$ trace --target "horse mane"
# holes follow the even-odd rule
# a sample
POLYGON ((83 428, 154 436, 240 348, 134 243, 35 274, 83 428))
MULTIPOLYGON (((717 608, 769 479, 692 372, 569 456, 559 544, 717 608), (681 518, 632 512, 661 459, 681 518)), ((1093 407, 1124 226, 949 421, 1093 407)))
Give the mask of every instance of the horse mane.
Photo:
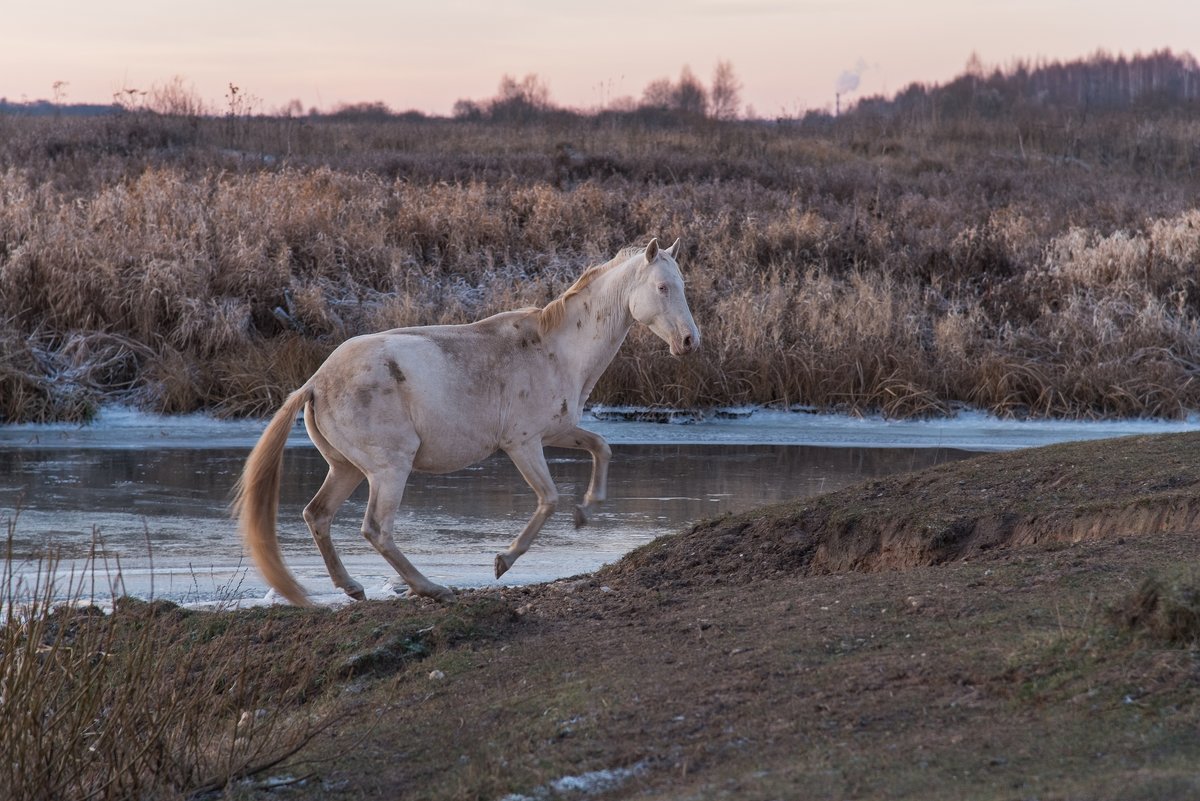
POLYGON ((539 334, 544 335, 560 326, 566 315, 566 301, 583 290, 602 274, 640 253, 645 253, 645 247, 632 246, 623 249, 607 262, 589 267, 565 292, 537 312, 538 318, 539 334))

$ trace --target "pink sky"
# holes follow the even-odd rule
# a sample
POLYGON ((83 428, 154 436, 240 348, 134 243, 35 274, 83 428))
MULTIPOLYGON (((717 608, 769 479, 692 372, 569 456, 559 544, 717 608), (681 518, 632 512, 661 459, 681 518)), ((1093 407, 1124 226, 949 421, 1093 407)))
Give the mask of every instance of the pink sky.
POLYGON ((12 101, 50 99, 59 80, 66 102, 109 102, 121 88, 147 89, 178 76, 218 112, 230 81, 257 100, 257 111, 273 111, 293 99, 327 110, 345 102, 382 101, 394 109, 448 113, 456 99, 492 97, 502 75, 539 74, 557 104, 590 109, 624 95, 639 97, 646 84, 659 77, 675 78, 686 64, 707 84, 718 60, 729 60, 743 84, 743 101, 765 117, 831 106, 840 74, 861 67, 860 87, 849 97, 892 92, 913 81, 944 82, 959 73, 974 50, 987 65, 1005 65, 1015 58, 1072 59, 1101 49, 1132 54, 1166 47, 1200 56, 1200 2, 1177 0, 907 0, 699 0, 646 0, 481 2, 464 0, 291 0, 284 2, 205 0, 177 3, 154 0, 64 0, 60 2, 13 2, 4 10, 0 30, 0 95, 12 101))

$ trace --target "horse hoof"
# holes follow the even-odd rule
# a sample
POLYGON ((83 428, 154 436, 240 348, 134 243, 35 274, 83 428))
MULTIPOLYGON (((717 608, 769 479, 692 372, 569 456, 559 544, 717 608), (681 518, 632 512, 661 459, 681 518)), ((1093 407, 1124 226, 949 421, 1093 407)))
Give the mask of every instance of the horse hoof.
POLYGON ((495 576, 498 580, 502 575, 508 571, 511 565, 506 559, 504 554, 498 554, 495 559, 495 576))
POLYGON ((430 583, 427 587, 418 590, 411 587, 400 596, 405 599, 427 598, 445 603, 456 601, 455 593, 449 588, 430 583))
POLYGON ((344 591, 347 596, 357 601, 365 601, 366 597, 365 592, 361 586, 353 588, 346 588, 344 591))
POLYGON ((588 523, 588 519, 583 505, 575 505, 573 508, 573 512, 574 524, 576 528, 580 528, 588 523))

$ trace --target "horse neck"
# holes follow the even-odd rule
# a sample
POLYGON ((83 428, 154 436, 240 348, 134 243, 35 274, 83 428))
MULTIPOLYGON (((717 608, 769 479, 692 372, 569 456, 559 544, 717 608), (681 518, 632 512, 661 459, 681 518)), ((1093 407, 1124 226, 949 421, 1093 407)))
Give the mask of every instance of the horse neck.
POLYGON ((619 265, 600 275, 582 291, 567 300, 564 318, 557 333, 562 348, 567 351, 568 363, 578 370, 585 392, 589 391, 615 356, 634 322, 629 310, 628 283, 628 265, 619 265))

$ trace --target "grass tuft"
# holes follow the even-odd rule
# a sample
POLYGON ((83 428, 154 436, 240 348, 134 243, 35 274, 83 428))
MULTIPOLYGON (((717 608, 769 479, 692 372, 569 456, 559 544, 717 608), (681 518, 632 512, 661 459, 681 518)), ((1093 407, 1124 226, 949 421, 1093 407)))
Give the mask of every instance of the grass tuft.
POLYGON ((1200 581, 1195 574, 1167 576, 1156 576, 1145 579, 1138 588, 1110 608, 1109 617, 1119 628, 1158 643, 1172 646, 1193 647, 1200 643, 1200 581))

